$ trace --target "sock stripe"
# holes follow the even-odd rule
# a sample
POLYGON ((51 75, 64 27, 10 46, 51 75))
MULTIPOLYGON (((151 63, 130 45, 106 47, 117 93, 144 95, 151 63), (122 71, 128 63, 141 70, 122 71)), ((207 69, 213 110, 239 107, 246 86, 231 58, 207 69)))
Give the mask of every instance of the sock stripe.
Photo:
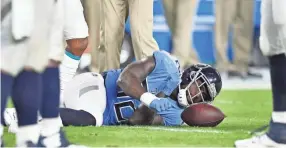
POLYGON ((272 113, 272 118, 273 122, 279 123, 286 124, 286 111, 281 112, 277 112, 275 111, 273 112, 272 113))
POLYGON ((65 54, 69 57, 75 60, 80 60, 81 57, 79 56, 77 56, 71 53, 66 50, 65 49, 65 54))

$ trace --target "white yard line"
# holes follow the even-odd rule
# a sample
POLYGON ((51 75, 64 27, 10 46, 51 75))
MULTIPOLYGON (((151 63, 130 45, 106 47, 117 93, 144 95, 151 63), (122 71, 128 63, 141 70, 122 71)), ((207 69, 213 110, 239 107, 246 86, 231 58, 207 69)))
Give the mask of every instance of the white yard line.
POLYGON ((241 101, 227 100, 222 99, 224 98, 220 98, 217 100, 215 100, 215 104, 245 104, 241 101))
POLYGON ((165 127, 167 128, 161 127, 151 127, 148 129, 155 130, 161 130, 165 131, 180 132, 190 132, 205 133, 232 133, 229 131, 216 130, 206 129, 185 129, 173 128, 169 128, 165 127))
MULTIPOLYGON (((178 132, 186 132, 201 133, 233 133, 233 131, 228 131, 213 129, 183 129, 179 128, 163 127, 147 127, 141 126, 143 127, 139 126, 141 127, 133 126, 135 127, 129 127, 132 128, 136 128, 145 129, 152 130, 163 131, 178 132)), ((246 132, 246 133, 249 131, 243 131, 241 132, 246 132)))

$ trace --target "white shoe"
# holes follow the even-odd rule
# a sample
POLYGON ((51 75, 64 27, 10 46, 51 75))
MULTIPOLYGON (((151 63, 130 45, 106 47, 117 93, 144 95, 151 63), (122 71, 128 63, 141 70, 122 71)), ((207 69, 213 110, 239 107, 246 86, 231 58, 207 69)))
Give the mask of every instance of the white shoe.
POLYGON ((276 142, 271 139, 265 134, 262 135, 253 137, 248 139, 240 140, 235 141, 235 147, 238 148, 286 148, 286 144, 281 144, 276 142))
POLYGON ((39 147, 59 147, 76 148, 87 148, 86 146, 80 145, 71 144, 67 138, 66 138, 65 134, 61 128, 60 131, 49 136, 45 136, 47 137, 41 135, 39 139, 38 146, 39 147))
POLYGON ((15 108, 7 108, 4 113, 4 120, 5 124, 9 127, 8 130, 8 132, 15 133, 17 132, 18 126, 17 114, 15 108))

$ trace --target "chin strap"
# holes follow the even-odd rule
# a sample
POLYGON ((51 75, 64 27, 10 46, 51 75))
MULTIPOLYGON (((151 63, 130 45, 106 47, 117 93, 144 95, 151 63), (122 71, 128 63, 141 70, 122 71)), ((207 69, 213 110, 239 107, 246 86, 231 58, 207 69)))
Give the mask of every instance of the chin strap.
POLYGON ((179 92, 177 97, 178 101, 179 104, 184 107, 188 107, 189 105, 189 104, 187 100, 186 94, 186 90, 184 89, 179 89, 179 92))

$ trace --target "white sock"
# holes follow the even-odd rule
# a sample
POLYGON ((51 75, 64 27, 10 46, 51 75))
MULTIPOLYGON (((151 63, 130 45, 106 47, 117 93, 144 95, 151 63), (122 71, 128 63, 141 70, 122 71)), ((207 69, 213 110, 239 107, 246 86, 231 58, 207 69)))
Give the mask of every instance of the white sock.
POLYGON ((17 146, 25 146, 27 141, 30 141, 36 144, 38 141, 38 137, 39 139, 40 132, 38 124, 33 124, 35 125, 22 126, 18 128, 16 135, 16 140, 17 146))
MULTIPOLYGON (((66 54, 65 54, 62 62, 60 66, 60 80, 61 94, 67 82, 71 81, 74 76, 76 73, 76 71, 78 67, 80 60, 75 58, 74 59, 69 56, 71 56, 70 53, 66 52, 66 54)), ((59 99, 61 99, 60 101, 62 104, 62 98, 59 99)))
POLYGON ((273 122, 277 123, 281 123, 286 124, 286 111, 282 112, 272 112, 272 118, 273 122))
POLYGON ((44 136, 50 136, 54 134, 59 132, 61 127, 63 126, 60 117, 56 117, 58 118, 43 118, 40 124, 41 126, 41 135, 44 136))
POLYGON ((72 80, 72 79, 76 73, 76 71, 78 67, 80 60, 77 60, 70 57, 66 54, 65 53, 64 58, 60 66, 60 73, 61 87, 61 91, 63 87, 64 89, 65 84, 71 80, 72 80))

